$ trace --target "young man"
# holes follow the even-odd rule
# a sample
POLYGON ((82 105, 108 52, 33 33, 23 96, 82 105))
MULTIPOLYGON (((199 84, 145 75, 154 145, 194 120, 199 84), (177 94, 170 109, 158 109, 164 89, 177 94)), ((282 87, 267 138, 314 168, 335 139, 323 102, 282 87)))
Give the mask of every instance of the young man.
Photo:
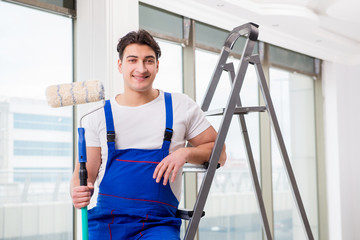
MULTIPOLYGON (((78 172, 79 164, 75 168, 71 183, 71 194, 75 208, 82 208, 89 204, 96 179, 99 186, 99 193, 96 206, 89 211, 89 239, 96 239, 179 239, 181 222, 175 215, 179 202, 181 191, 181 174, 183 165, 187 162, 201 164, 209 160, 217 133, 204 116, 200 108, 186 95, 179 93, 170 94, 153 88, 153 82, 159 69, 159 58, 161 54, 159 46, 148 32, 140 30, 136 32, 130 32, 120 40, 117 49, 119 53, 118 68, 124 79, 124 92, 107 101, 103 111, 97 111, 88 117, 86 127, 88 186, 79 186, 78 172), (190 142, 193 147, 185 148, 185 141, 190 142)), ((220 162, 221 166, 225 163, 226 157, 225 150, 222 151, 220 162)))

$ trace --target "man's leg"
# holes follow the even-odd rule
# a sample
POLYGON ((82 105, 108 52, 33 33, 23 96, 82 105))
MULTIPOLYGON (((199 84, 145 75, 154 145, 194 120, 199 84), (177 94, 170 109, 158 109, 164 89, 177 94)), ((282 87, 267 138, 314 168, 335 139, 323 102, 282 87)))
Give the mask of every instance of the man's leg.
POLYGON ((147 229, 141 232, 142 238, 141 236, 140 240, 160 240, 164 239, 169 240, 180 240, 180 231, 178 227, 172 226, 156 226, 147 229))

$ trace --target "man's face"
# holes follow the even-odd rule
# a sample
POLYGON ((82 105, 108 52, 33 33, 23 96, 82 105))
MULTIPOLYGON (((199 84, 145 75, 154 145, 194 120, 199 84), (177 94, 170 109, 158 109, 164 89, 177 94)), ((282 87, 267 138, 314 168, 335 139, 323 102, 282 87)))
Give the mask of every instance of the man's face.
POLYGON ((131 44, 126 47, 124 51, 122 60, 118 59, 118 67, 119 71, 123 74, 125 91, 129 91, 144 92, 152 90, 152 85, 158 71, 159 63, 156 59, 155 52, 150 47, 146 45, 135 44, 131 44))

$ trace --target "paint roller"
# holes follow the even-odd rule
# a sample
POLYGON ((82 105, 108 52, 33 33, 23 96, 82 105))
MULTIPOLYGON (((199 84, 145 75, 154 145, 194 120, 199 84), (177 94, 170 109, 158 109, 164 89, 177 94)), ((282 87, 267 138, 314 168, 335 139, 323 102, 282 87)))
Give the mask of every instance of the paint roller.
MULTIPOLYGON (((86 161, 87 163, 86 155, 86 151, 85 130, 82 126, 82 119, 86 116, 104 107, 105 101, 105 97, 103 84, 99 81, 93 80, 95 81, 88 81, 65 84, 54 85, 47 87, 46 92, 46 96, 48 105, 55 108, 60 107, 69 106, 99 101, 103 100, 103 105, 86 114, 81 117, 80 122, 80 126, 78 129, 78 147, 80 168, 79 172, 80 186, 87 186, 87 178, 86 161)), ((82 214, 82 232, 83 240, 88 240, 88 222, 87 207, 83 207, 81 210, 82 214)))
POLYGON ((46 92, 46 96, 48 103, 48 105, 55 108, 58 107, 70 106, 80 104, 94 102, 102 100, 105 98, 104 93, 104 89, 103 84, 99 81, 94 80, 92 81, 88 81, 72 83, 64 84, 54 85, 47 87, 46 92))

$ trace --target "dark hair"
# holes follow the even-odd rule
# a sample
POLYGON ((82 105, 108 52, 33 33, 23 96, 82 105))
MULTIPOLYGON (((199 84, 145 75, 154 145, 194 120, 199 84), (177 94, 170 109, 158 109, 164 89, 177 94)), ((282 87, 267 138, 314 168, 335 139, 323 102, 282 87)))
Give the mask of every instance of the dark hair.
POLYGON ((117 47, 117 52, 118 50, 120 60, 122 60, 124 50, 128 45, 133 44, 147 45, 154 50, 156 57, 156 61, 161 55, 161 51, 159 46, 152 36, 145 30, 141 29, 137 31, 138 32, 134 31, 130 32, 120 39, 118 44, 117 47))

